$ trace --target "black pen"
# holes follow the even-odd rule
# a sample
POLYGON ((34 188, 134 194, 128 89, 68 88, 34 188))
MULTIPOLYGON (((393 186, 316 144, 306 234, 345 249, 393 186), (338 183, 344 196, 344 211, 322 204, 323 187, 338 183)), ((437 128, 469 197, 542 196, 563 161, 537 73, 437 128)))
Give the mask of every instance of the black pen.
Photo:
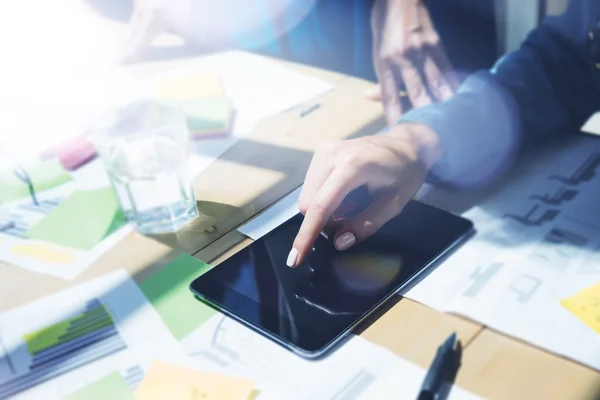
POLYGON ((433 400, 438 396, 443 385, 447 378, 448 372, 454 362, 455 354, 455 350, 457 342, 457 334, 454 332, 439 346, 434 359, 428 371, 422 384, 417 400, 433 400))

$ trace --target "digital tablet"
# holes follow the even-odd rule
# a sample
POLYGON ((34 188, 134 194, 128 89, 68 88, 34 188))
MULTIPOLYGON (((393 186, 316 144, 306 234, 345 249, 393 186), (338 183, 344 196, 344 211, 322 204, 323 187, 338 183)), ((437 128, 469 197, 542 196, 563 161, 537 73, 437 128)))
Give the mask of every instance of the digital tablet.
POLYGON ((320 235, 311 253, 302 264, 293 269, 286 266, 286 259, 304 216, 299 214, 193 281, 189 287, 199 299, 274 341, 306 358, 318 358, 352 331, 354 327, 431 265, 469 236, 473 229, 472 223, 466 219, 416 201, 411 201, 399 216, 390 221, 371 238, 343 252, 336 250, 331 240, 320 235))

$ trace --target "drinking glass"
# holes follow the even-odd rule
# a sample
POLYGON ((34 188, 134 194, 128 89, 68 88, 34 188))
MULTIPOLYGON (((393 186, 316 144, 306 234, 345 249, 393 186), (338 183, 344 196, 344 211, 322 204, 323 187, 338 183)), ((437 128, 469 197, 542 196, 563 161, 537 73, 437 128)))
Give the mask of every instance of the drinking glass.
POLYGON ((176 231, 197 216, 198 212, 188 171, 188 147, 189 135, 184 112, 174 104, 152 99, 145 99, 114 108, 103 115, 92 129, 92 139, 101 158, 115 190, 123 213, 135 225, 137 230, 145 234, 156 234, 176 231))

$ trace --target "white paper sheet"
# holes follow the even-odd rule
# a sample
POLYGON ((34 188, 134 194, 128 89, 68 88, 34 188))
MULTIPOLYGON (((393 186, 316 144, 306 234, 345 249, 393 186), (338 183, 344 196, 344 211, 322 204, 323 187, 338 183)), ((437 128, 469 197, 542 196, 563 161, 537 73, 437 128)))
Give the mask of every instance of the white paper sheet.
MULTIPOLYGON (((245 224, 239 227, 238 231, 254 240, 256 240, 268 233, 294 216, 299 212, 298 205, 298 200, 302 187, 301 186, 285 196, 261 213, 245 224)), ((415 197, 420 199, 427 195, 431 189, 430 184, 424 184, 415 197)))
POLYGON ((594 138, 574 136, 570 144, 557 146, 522 165, 517 178, 484 202, 466 212, 464 216, 474 221, 477 234, 405 296, 440 310, 464 315, 490 327, 550 351, 573 359, 600 370, 600 350, 598 334, 565 309, 559 302, 600 281, 600 141, 594 138))
POLYGON ((298 204, 298 200, 302 187, 301 186, 285 196, 250 221, 238 228, 238 231, 254 240, 256 240, 268 233, 294 216, 299 213, 298 204))
POLYGON ((0 397, 6 398, 8 388, 14 386, 17 378, 26 387, 34 383, 34 376, 57 376, 17 394, 14 398, 32 398, 59 399, 115 371, 119 371, 131 387, 137 386, 153 359, 172 360, 186 359, 181 346, 173 337, 158 315, 137 286, 124 270, 121 270, 12 310, 0 315, 0 372, 0 397), (31 367, 32 357, 25 348, 24 335, 65 319, 80 312, 92 300, 98 301, 108 309, 114 321, 115 332, 101 342, 106 346, 108 342, 120 344, 115 351, 106 353, 103 357, 97 358, 98 353, 102 353, 99 347, 97 353, 81 352, 83 362, 90 362, 70 370, 66 366, 76 361, 73 353, 67 353, 59 359, 70 363, 31 367))
POLYGON ((140 84, 138 96, 156 96, 156 82, 176 76, 183 76, 209 71, 219 73, 227 97, 232 101, 235 113, 231 136, 223 138, 205 139, 198 139, 192 142, 192 170, 195 175, 209 165, 240 139, 249 134, 259 121, 283 111, 310 101, 314 98, 334 88, 334 85, 317 78, 301 73, 272 61, 253 54, 240 51, 226 51, 193 61, 183 67, 160 74, 140 84))
POLYGON ((4 230, 0 231, 0 260, 25 269, 66 280, 72 280, 110 250, 133 230, 132 226, 128 224, 119 229, 104 239, 90 250, 75 249, 27 238, 22 235, 75 190, 86 190, 99 189, 108 187, 109 182, 100 160, 98 159, 73 174, 73 181, 55 188, 38 193, 37 198, 44 207, 32 207, 30 197, 2 205, 0 209, 0 221, 9 219, 16 222, 17 229, 4 230))
MULTIPOLYGON (((199 368, 255 380, 260 394, 258 399, 313 399, 317 400, 389 398, 389 394, 385 397, 370 397, 367 393, 380 393, 388 387, 389 375, 395 375, 395 389, 392 395, 396 398, 415 398, 424 378, 425 370, 399 358, 389 351, 359 337, 353 336, 339 348, 321 360, 305 360, 227 317, 216 315, 182 341, 187 354, 199 368)), ((449 399, 472 399, 476 398, 457 387, 452 393, 449 399)))

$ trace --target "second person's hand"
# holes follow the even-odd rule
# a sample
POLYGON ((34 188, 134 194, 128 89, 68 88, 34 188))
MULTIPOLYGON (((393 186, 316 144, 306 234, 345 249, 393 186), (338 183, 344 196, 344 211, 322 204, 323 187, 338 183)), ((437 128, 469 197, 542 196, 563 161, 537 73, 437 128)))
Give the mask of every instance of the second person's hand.
POLYGON ((335 247, 342 251, 374 234, 378 229, 399 213, 421 186, 429 169, 441 155, 438 135, 423 124, 398 124, 385 134, 329 143, 317 150, 309 167, 299 200, 299 208, 305 217, 288 257, 287 266, 294 267, 299 265, 306 257, 318 236, 326 226, 349 193, 362 186, 366 186, 373 201, 367 209, 356 216, 348 219, 339 226, 334 234, 335 247))
POLYGON ((413 108, 417 108, 434 102, 448 99, 458 87, 458 81, 453 72, 452 67, 443 48, 438 34, 431 20, 428 10, 421 0, 376 0, 372 9, 373 58, 379 84, 367 92, 367 98, 374 100, 382 100, 387 121, 389 125, 395 124, 404 112, 400 95, 400 90, 404 91, 413 108))

